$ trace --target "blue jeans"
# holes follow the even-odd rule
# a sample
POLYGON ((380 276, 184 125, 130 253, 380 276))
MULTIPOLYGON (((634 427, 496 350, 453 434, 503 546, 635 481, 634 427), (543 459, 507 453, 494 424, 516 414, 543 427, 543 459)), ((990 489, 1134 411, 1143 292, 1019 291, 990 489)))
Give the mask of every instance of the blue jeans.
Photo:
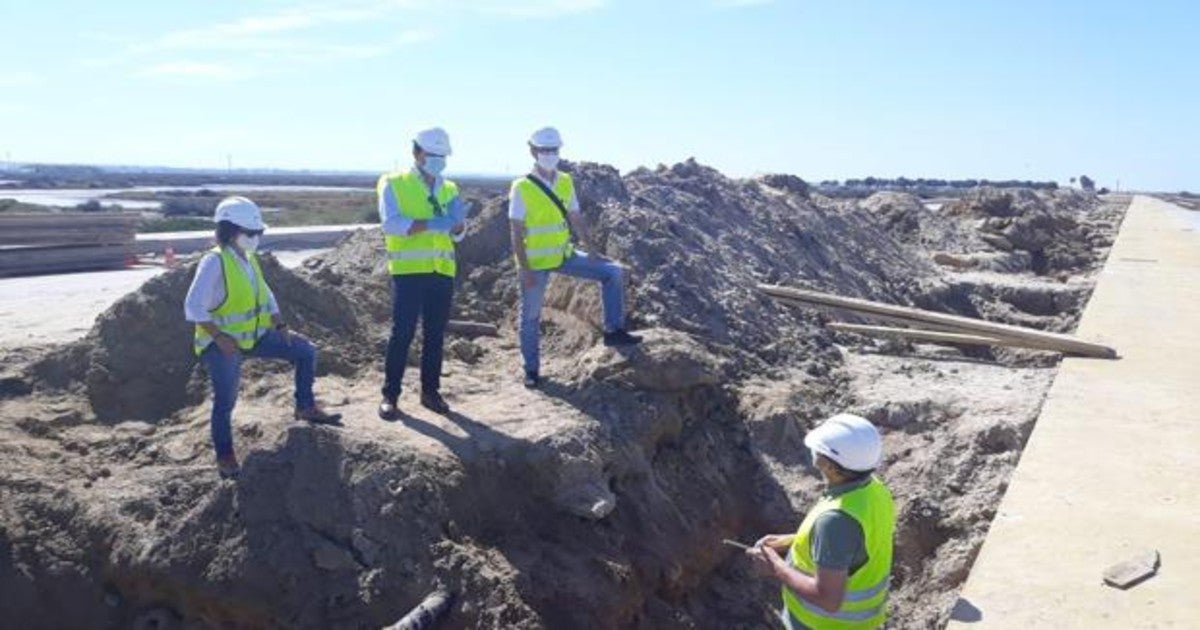
POLYGON ((393 324, 385 361, 385 377, 382 393, 385 398, 393 401, 399 397, 410 346, 414 337, 418 318, 422 321, 423 345, 421 355, 421 392, 435 393, 439 391, 443 357, 444 336, 451 309, 454 285, 454 278, 436 273, 393 275, 393 324))
POLYGON ((573 277, 601 282, 604 332, 608 333, 624 327, 624 292, 621 267, 617 263, 597 259, 580 250, 576 250, 573 256, 564 260, 560 267, 550 270, 533 272, 538 280, 533 288, 526 288, 522 277, 520 282, 521 296, 519 331, 520 345, 526 371, 535 372, 539 370, 540 313, 550 273, 559 273, 573 277))
POLYGON ((244 357, 252 357, 287 360, 295 366, 295 402, 297 410, 307 410, 315 405, 313 389, 317 351, 314 345, 306 339, 295 337, 289 342, 285 333, 272 329, 263 336, 251 350, 225 355, 215 343, 211 343, 201 354, 200 359, 210 375, 213 392, 213 406, 211 418, 212 441, 218 457, 233 455, 231 419, 238 395, 241 366, 244 357))

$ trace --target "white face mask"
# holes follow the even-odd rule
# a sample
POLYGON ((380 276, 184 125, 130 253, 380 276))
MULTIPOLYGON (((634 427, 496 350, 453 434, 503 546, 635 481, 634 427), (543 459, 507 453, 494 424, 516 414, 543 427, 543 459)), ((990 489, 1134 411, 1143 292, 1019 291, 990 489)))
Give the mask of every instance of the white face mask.
POLYGON ((259 237, 255 236, 249 236, 245 234, 239 234, 236 238, 236 245, 246 253, 255 253, 259 244, 259 237))
POLYGON ((536 162, 541 169, 548 171, 554 170, 559 162, 559 157, 557 153, 537 153, 536 162))

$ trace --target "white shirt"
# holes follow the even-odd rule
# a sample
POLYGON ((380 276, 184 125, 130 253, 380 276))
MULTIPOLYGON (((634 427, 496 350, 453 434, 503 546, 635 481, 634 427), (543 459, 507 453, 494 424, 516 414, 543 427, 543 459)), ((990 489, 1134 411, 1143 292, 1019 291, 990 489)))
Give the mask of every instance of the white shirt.
MULTIPOLYGON (((194 323, 211 322, 213 319, 211 311, 219 307, 226 299, 226 295, 221 256, 210 251, 201 259, 185 300, 184 308, 186 320, 194 323)), ((254 293, 257 294, 257 278, 249 261, 235 253, 234 257, 249 280, 254 293)), ((269 301, 268 308, 270 313, 276 315, 280 313, 274 293, 267 287, 269 301)))
MULTIPOLYGON (((508 216, 511 219, 524 221, 526 213, 525 205, 517 189, 520 180, 516 180, 510 190, 508 216)), ((562 200, 568 211, 572 213, 578 213, 581 207, 573 190, 568 199, 562 200)), ((535 169, 532 173, 533 175, 548 186, 552 191, 560 173, 556 170, 552 182, 547 182, 535 169)), ((544 194, 539 189, 538 194, 544 194)))

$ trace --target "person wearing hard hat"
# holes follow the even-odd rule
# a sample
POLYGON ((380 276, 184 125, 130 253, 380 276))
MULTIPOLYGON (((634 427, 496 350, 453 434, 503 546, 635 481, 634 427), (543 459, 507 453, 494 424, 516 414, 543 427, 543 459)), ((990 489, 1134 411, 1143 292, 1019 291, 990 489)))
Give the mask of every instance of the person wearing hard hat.
POLYGON ((317 350, 309 340, 291 331, 282 317, 275 297, 264 277, 256 253, 260 237, 266 228, 259 207, 249 199, 234 196, 224 199, 217 205, 214 217, 217 245, 201 259, 186 297, 184 307, 186 319, 194 324, 194 351, 206 368, 212 382, 213 404, 210 421, 219 474, 226 479, 239 475, 239 465, 233 449, 231 419, 238 393, 241 365, 246 356, 290 361, 295 366, 295 418, 318 424, 337 425, 341 416, 324 412, 316 402, 313 391, 317 350))
POLYGON ((813 462, 826 482, 825 492, 803 521, 794 535, 766 535, 747 551, 760 571, 782 583, 783 609, 780 616, 785 628, 834 629, 872 629, 881 627, 886 621, 896 515, 891 492, 873 472, 881 463, 882 443, 878 429, 864 418, 849 414, 834 415, 806 435, 804 443, 809 448, 813 462), (787 548, 786 560, 779 553, 787 548))
POLYGON ((393 290, 393 323, 387 350, 379 416, 388 421, 399 418, 398 402, 409 349, 415 334, 418 319, 422 320, 423 343, 421 361, 421 405, 440 414, 448 413, 450 408, 440 394, 440 378, 443 360, 444 334, 450 314, 456 272, 455 245, 464 236, 467 206, 459 196, 457 185, 441 176, 451 149, 448 133, 436 127, 420 131, 413 139, 412 150, 414 165, 406 171, 383 174, 377 184, 378 205, 393 290))
POLYGON ((621 346, 637 344, 642 340, 625 329, 624 294, 621 265, 603 256, 592 240, 587 223, 582 213, 571 176, 558 170, 559 153, 563 143, 559 132, 552 126, 534 131, 528 142, 530 153, 535 162, 532 172, 512 183, 509 196, 509 212, 512 244, 520 276, 521 298, 519 325, 519 337, 524 366, 524 385, 535 389, 540 383, 539 332, 540 314, 550 272, 601 282, 604 330, 603 340, 606 346, 621 346), (572 232, 587 247, 586 251, 575 248, 571 242, 572 232))

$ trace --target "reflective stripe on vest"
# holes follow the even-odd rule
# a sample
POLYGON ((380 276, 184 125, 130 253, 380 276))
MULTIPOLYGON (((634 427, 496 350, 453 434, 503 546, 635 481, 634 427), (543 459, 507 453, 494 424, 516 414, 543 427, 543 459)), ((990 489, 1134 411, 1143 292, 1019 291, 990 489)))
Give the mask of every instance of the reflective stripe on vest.
MULTIPOLYGON (((385 244, 388 255, 388 268, 391 275, 400 275, 436 273, 454 278, 457 272, 454 244, 449 234, 435 231, 425 231, 416 234, 406 235, 385 234, 385 244)), ((430 191, 420 174, 415 169, 404 173, 395 173, 382 176, 377 186, 377 195, 392 195, 401 215, 412 220, 428 220, 435 217, 435 209, 430 200, 430 191)), ((456 183, 444 179, 435 199, 444 210, 458 194, 456 183)))
POLYGON ((455 260, 455 252, 452 250, 448 251, 444 250, 430 249, 432 250, 405 250, 394 252, 388 252, 388 256, 389 260, 402 260, 444 258, 452 261, 455 260))
MULTIPOLYGON (((213 324, 222 332, 233 338, 242 350, 251 350, 259 338, 265 335, 271 324, 271 315, 269 311, 269 299, 270 291, 255 255, 250 253, 247 258, 257 282, 252 283, 231 247, 219 247, 212 250, 221 260, 224 285, 226 297, 222 304, 210 312, 213 324), (254 288, 256 284, 258 289, 256 294, 254 288)), ((200 326, 194 326, 194 352, 199 356, 214 339, 200 326)))
POLYGON ((886 621, 895 524, 895 510, 891 494, 881 481, 873 476, 867 484, 836 497, 822 499, 810 511, 798 529, 788 556, 789 564, 804 573, 815 576, 817 567, 811 555, 811 535, 817 518, 829 510, 839 510, 855 519, 863 530, 867 562, 847 578, 846 593, 838 610, 831 613, 797 596, 789 588, 783 587, 784 613, 796 623, 815 630, 854 630, 878 628, 886 621))
POLYGON ((568 225, 562 221, 548 225, 543 225, 535 227, 531 227, 527 226, 525 232, 527 236, 531 236, 541 234, 547 234, 568 230, 568 225))
MULTIPOLYGON (((513 181, 510 195, 519 195, 525 210, 525 235, 524 240, 527 260, 531 269, 538 270, 554 269, 562 265, 563 261, 572 255, 574 250, 570 242, 570 231, 562 212, 553 201, 537 185, 523 177, 513 181)), ((573 182, 569 174, 560 171, 556 176, 552 190, 565 205, 575 195, 573 182)))

